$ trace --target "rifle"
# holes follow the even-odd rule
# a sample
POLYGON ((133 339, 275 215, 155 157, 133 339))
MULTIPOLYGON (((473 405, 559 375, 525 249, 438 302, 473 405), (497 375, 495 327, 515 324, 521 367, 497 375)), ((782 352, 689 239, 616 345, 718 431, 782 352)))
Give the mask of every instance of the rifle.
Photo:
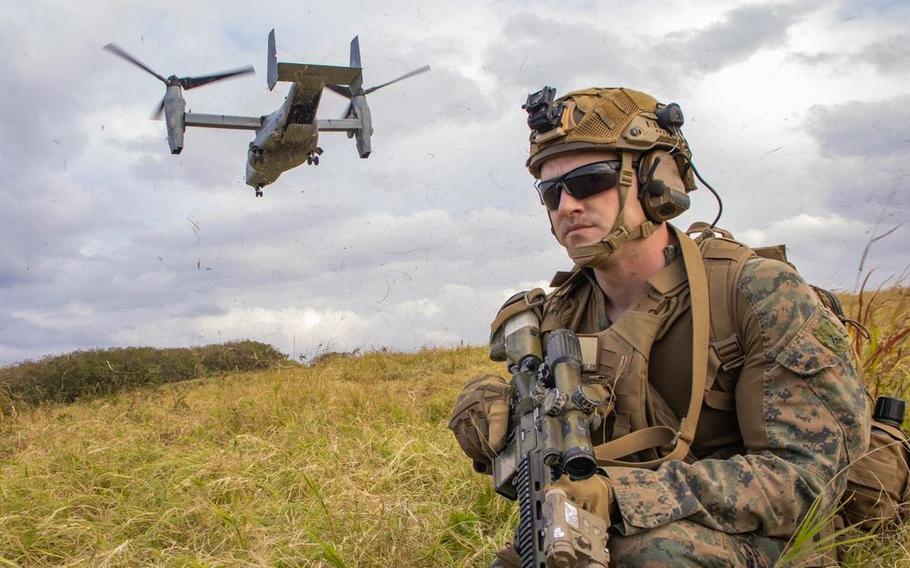
POLYGON ((528 297, 524 297, 526 309, 508 317, 493 338, 491 356, 494 360, 508 361, 514 393, 510 408, 510 431, 506 447, 492 462, 494 489, 500 494, 519 503, 519 524, 516 530, 515 547, 522 560, 522 568, 572 568, 577 567, 606 568, 608 562, 606 521, 578 507, 561 491, 545 492, 545 486, 565 474, 573 480, 588 479, 597 471, 589 430, 595 409, 605 401, 598 387, 581 383, 581 348, 577 336, 567 328, 548 332, 546 359, 542 356, 539 320, 528 297))

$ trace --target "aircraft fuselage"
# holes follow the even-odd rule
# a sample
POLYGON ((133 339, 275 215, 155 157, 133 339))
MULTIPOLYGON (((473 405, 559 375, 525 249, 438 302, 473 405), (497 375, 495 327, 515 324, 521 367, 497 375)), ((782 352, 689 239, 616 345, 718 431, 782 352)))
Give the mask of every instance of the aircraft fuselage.
POLYGON ((301 113, 293 104, 296 95, 297 85, 293 84, 282 107, 264 118, 262 126, 249 146, 246 173, 246 183, 256 188, 260 188, 273 182, 285 171, 312 160, 313 153, 317 150, 318 128, 314 114, 301 113))

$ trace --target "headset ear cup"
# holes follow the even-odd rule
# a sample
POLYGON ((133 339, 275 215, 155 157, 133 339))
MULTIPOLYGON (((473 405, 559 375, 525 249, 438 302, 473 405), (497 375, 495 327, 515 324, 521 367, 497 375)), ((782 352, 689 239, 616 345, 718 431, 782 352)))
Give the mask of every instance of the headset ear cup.
POLYGON ((646 216, 652 222, 661 223, 676 217, 688 209, 690 204, 689 198, 685 191, 686 185, 680 173, 677 161, 663 154, 664 159, 660 159, 656 151, 642 157, 640 171, 645 173, 640 179, 641 186, 639 192, 639 197, 646 216))
POLYGON ((660 223, 668 219, 662 214, 660 204, 665 201, 664 195, 669 191, 664 184, 658 181, 651 181, 647 186, 647 188, 643 195, 642 205, 646 216, 652 222, 660 223))

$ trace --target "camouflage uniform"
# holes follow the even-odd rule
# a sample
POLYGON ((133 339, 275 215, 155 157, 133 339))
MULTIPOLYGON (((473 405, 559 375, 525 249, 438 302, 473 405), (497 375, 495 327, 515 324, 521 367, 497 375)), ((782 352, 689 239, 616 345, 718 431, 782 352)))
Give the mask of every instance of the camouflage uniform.
MULTIPOLYGON (((665 462, 655 470, 629 467, 607 467, 618 510, 610 543, 613 564, 621 566, 741 565, 772 566, 816 498, 821 496, 833 504, 845 487, 846 475, 837 475, 864 450, 867 440, 866 398, 843 326, 819 301, 814 292, 790 266, 773 260, 754 257, 745 263, 733 297, 734 317, 744 356, 741 366, 717 380, 726 382, 736 401, 728 431, 717 432, 717 412, 705 407, 689 460, 665 462)), ((555 318, 578 333, 595 333, 609 324, 603 311, 603 297, 591 276, 550 301, 546 310, 559 312, 555 318)), ((682 317, 654 344, 649 365, 649 381, 678 417, 684 415, 687 396, 679 401, 679 383, 689 383, 687 361, 667 360, 661 344, 673 334, 673 328, 690 329, 682 317)))
MULTIPOLYGON (((604 469, 613 492, 598 494, 613 502, 610 548, 613 564, 623 566, 682 566, 772 565, 817 499, 834 506, 847 483, 843 470, 867 448, 869 433, 869 410, 844 327, 789 264, 756 256, 736 242, 710 238, 700 246, 708 276, 711 346, 704 401, 697 421, 686 421, 686 439, 693 423, 698 424, 686 459, 665 461, 652 470, 636 465, 667 454, 653 449, 622 459, 636 463, 604 469), (712 256, 710 246, 738 246, 743 256, 712 256), (727 358, 732 344, 738 357, 727 358)), ((583 380, 604 382, 615 389, 616 406, 590 436, 596 450, 616 450, 622 443, 605 444, 651 426, 671 426, 681 440, 680 419, 688 416, 693 384, 700 384, 705 351, 700 337, 695 342, 687 273, 693 266, 665 251, 669 264, 648 279, 650 293, 612 325, 605 310, 605 298, 591 271, 611 269, 611 255, 631 241, 645 239, 689 207, 688 193, 696 189, 690 149, 681 131, 683 119, 679 105, 664 105, 646 93, 620 88, 595 88, 572 92, 554 101, 554 90, 546 88, 529 96, 526 105, 532 130, 528 169, 540 181, 544 163, 570 153, 600 151, 619 158, 613 172, 619 207, 612 225, 599 242, 564 247, 577 268, 545 302, 541 333, 564 328, 597 338, 596 356, 583 380), (648 220, 635 224, 623 214, 626 204, 637 200, 648 220), (662 174, 658 162, 672 167, 662 174)), ((504 405, 504 382, 489 381, 478 388, 463 391, 449 424, 466 453, 476 461, 489 458, 491 451, 500 448, 475 416, 490 417, 491 400, 504 405)), ((539 187, 541 201, 557 219, 562 191, 583 201, 598 193, 581 184, 570 192, 567 174, 539 187)))

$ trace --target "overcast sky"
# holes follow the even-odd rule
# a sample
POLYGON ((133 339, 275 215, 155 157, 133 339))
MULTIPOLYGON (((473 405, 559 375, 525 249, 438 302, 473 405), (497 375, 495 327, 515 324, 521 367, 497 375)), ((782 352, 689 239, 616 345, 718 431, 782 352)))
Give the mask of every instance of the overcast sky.
MULTIPOLYGON (((0 364, 83 348, 135 345, 180 346, 249 338, 267 342, 296 357, 338 350, 484 343, 494 311, 511 292, 543 284, 571 263, 552 237, 525 167, 528 131, 521 106, 528 92, 552 84, 560 93, 590 86, 629 86, 683 106, 686 134, 701 172, 723 196, 726 211, 720 224, 751 245, 788 243, 795 265, 815 284, 852 290, 862 249, 870 238, 900 224, 907 217, 910 165, 910 4, 899 0, 766 2, 702 1, 511 1, 442 3, 314 1, 244 2, 120 2, 91 0, 87 2, 2 2, 0 133, 5 143, 0 159, 0 364), (257 74, 186 92, 187 108, 197 112, 259 116, 282 104, 287 83, 268 93, 265 80, 266 36, 275 27, 280 60, 346 65, 350 38, 359 33, 366 86, 378 84, 427 63, 434 70, 369 95, 375 129, 372 157, 361 161, 351 140, 340 134, 324 133, 322 164, 288 171, 257 200, 242 180, 250 131, 187 130, 183 154, 170 156, 163 123, 148 118, 164 91, 160 82, 99 48, 113 41, 163 75, 196 75, 253 63, 257 74)), ((909 231, 906 224, 873 247, 866 265, 876 267, 877 281, 906 270, 909 231)), ((717 206, 704 188, 680 224, 713 218, 717 206)), ((319 115, 337 118, 347 102, 326 92, 319 115)))

